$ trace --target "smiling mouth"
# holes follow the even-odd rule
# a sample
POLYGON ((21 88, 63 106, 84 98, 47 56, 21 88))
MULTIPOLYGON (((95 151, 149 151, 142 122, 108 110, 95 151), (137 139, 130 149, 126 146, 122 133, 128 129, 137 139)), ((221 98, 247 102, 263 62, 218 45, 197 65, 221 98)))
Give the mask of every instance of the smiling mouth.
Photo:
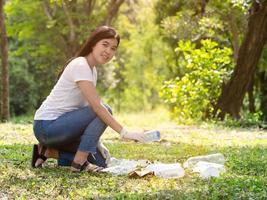
POLYGON ((109 58, 108 56, 102 55, 102 57, 106 60, 110 59, 109 58))

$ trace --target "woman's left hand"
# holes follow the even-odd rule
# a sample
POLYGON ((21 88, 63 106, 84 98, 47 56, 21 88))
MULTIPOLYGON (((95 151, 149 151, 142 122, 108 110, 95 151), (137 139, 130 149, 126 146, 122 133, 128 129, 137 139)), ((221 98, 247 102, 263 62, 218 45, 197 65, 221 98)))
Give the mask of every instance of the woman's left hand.
POLYGON ((102 155, 106 160, 105 162, 107 165, 110 161, 111 156, 109 151, 105 145, 104 147, 104 145, 100 140, 97 147, 102 155))

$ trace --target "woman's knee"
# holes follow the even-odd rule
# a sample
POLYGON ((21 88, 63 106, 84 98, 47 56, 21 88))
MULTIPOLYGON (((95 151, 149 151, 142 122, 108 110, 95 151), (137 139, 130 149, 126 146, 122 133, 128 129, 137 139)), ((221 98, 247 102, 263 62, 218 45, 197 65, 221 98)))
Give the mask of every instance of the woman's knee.
POLYGON ((104 105, 111 115, 113 114, 111 107, 107 104, 104 104, 104 105))

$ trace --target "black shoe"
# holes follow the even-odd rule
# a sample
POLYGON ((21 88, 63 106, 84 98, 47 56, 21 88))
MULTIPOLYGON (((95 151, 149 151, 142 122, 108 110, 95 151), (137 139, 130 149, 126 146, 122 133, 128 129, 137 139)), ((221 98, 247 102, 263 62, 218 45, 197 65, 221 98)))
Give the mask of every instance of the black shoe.
POLYGON ((35 164, 38 159, 42 159, 44 163, 47 159, 46 155, 45 157, 44 155, 47 148, 45 146, 41 146, 40 144, 41 151, 40 155, 39 152, 38 145, 34 144, 33 147, 32 155, 31 166, 33 168, 38 168, 42 167, 42 163, 37 166, 35 166, 35 164))

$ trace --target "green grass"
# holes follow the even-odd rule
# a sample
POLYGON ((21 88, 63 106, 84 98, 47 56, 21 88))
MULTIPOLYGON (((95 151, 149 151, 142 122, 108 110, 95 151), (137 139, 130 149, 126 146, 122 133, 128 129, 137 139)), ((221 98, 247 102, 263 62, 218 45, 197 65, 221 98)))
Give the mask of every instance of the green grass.
POLYGON ((178 179, 161 179, 156 177, 140 179, 131 179, 126 176, 112 176, 108 174, 92 174, 84 172, 79 174, 71 173, 68 168, 57 168, 55 160, 50 160, 43 169, 30 169, 30 164, 32 143, 37 143, 32 133, 32 126, 29 122, 29 118, 15 120, 11 123, 0 124, 0 199, 117 199, 267 199, 267 132, 256 129, 240 129, 226 128, 222 126, 217 127, 213 125, 205 124, 197 126, 187 126, 177 125, 171 121, 164 109, 155 112, 134 114, 116 115, 121 122, 130 128, 157 129, 161 131, 163 140, 159 143, 145 144, 136 144, 132 142, 121 142, 117 134, 108 129, 102 138, 112 154, 116 158, 157 160, 166 163, 183 162, 191 156, 220 152, 224 154, 226 161, 226 171, 218 178, 212 178, 208 180, 202 180, 195 174, 187 170, 185 177, 178 179))

